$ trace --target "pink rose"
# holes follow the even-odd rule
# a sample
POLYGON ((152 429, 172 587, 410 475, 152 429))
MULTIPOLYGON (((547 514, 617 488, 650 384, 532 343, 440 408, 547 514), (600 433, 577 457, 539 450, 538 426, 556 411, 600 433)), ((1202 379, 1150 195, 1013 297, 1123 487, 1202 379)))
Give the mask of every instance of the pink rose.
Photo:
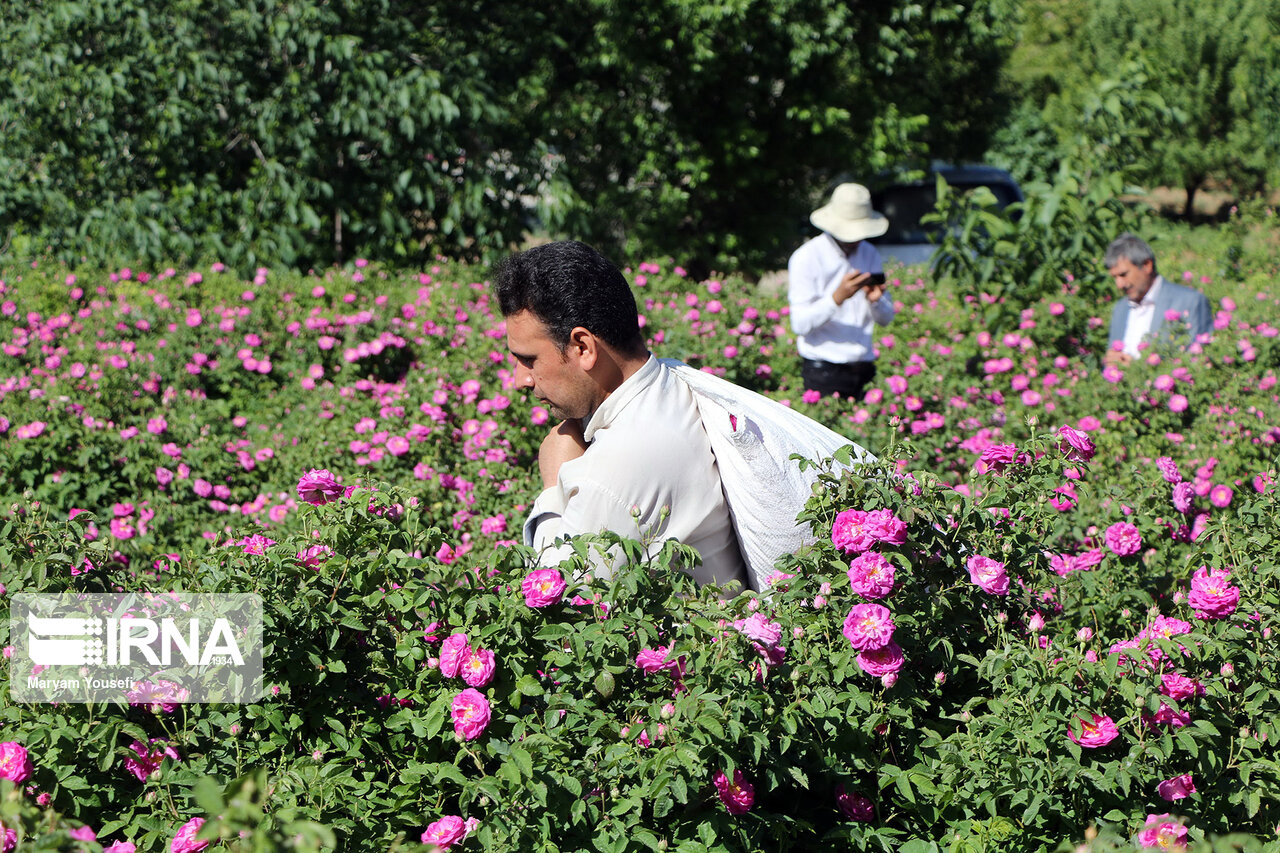
POLYGON ((1206 567, 1202 567, 1193 574, 1187 599, 1188 604, 1193 608, 1197 617, 1201 619, 1220 619, 1229 616, 1236 610, 1240 596, 1239 588, 1228 583, 1232 574, 1223 568, 1210 570, 1206 567))
POLYGON ((104 849, 103 853, 136 853, 136 846, 132 842, 124 841, 117 841, 104 849))
POLYGON ((209 841, 195 838, 206 821, 201 816, 191 819, 180 828, 172 840, 170 847, 171 853, 196 853, 208 847, 209 841))
POLYGON ((319 570, 321 564, 331 556, 333 552, 329 546, 322 544, 315 544, 297 553, 296 557, 302 565, 314 569, 319 570))
POLYGON ((967 558, 966 565, 972 582, 986 592, 996 595, 1007 595, 1010 582, 1003 563, 982 555, 972 555, 967 558))
POLYGON ((151 739, 150 744, 164 744, 163 748, 153 749, 149 745, 135 739, 131 748, 137 756, 130 756, 124 760, 124 767, 140 781, 145 781, 150 774, 159 768, 166 755, 174 760, 181 760, 176 750, 162 739, 151 739))
POLYGON ((465 633, 456 633, 445 639, 441 646, 440 657, 440 671, 443 676, 451 678, 457 676, 462 664, 470 654, 470 650, 465 633))
POLYGON ((71 830, 68 833, 71 838, 82 841, 96 841, 96 833, 91 826, 84 825, 71 830))
POLYGON ((867 599, 878 599, 892 593, 895 582, 895 567, 881 554, 868 551, 852 559, 848 570, 848 575, 853 592, 867 599))
POLYGON ((466 822, 459 816, 445 816, 430 824, 421 836, 421 842, 428 845, 432 845, 441 850, 447 850, 465 838, 467 834, 466 822))
POLYGON ((733 624, 734 628, 753 640, 769 645, 776 645, 780 642, 782 629, 780 624, 769 620, 764 614, 757 612, 751 614, 747 619, 737 620, 733 624))
POLYGON ((486 697, 470 686, 457 695, 453 700, 451 706, 451 713, 456 735, 466 740, 473 740, 484 732, 491 719, 490 705, 486 697))
POLYGON ((459 673, 463 681, 472 687, 478 688, 483 687, 490 683, 494 676, 496 667, 494 654, 487 650, 479 649, 469 653, 459 668, 459 673))
POLYGON ((740 770, 735 770, 732 783, 723 772, 717 772, 714 778, 714 784, 721 800, 731 815, 742 815, 749 811, 754 802, 754 786, 745 780, 740 770))
POLYGON ((539 569, 531 572, 525 577, 522 583, 522 590, 526 605, 532 608, 539 608, 551 605, 561 600, 567 588, 567 584, 558 570, 552 569, 539 569))
POLYGON ((0 822, 0 853, 9 853, 16 848, 17 838, 16 830, 6 827, 0 822))
POLYGON ((298 498, 304 502, 314 505, 321 505, 337 500, 343 496, 344 490, 333 474, 326 469, 312 469, 302 476, 297 485, 298 498))
POLYGON ((1195 495, 1194 486, 1188 482, 1182 481, 1173 486, 1171 500, 1174 507, 1178 512, 1185 514, 1191 510, 1194 503, 1195 495))
POLYGON ((1059 443, 1059 448, 1067 460, 1073 462, 1089 462, 1094 456, 1097 448, 1088 435, 1065 424, 1058 429, 1059 443))
POLYGON ((1107 745, 1119 736, 1119 731, 1109 716, 1092 714, 1092 722, 1086 722, 1081 718, 1077 718, 1081 724, 1081 731, 1078 736, 1073 729, 1069 731, 1068 737, 1073 742, 1083 747, 1090 748, 1097 748, 1107 745))
POLYGON ((1191 774, 1183 774, 1160 782, 1157 787, 1158 794, 1163 798, 1170 801, 1176 801, 1197 792, 1191 774))
POLYGON ((904 658, 902 650, 896 642, 890 641, 882 647, 860 652, 856 659, 858 666, 865 672, 874 677, 881 677, 889 675, 896 675, 901 669, 904 663, 904 658))
POLYGON ((874 807, 870 799, 858 792, 847 793, 841 783, 835 790, 836 802, 841 813, 849 820, 861 822, 871 822, 874 818, 874 807))
POLYGON ((258 556, 265 555, 267 548, 277 543, 275 541, 261 534, 255 534, 244 538, 239 543, 242 547, 243 553, 258 556))
POLYGON ((1185 849, 1186 845, 1187 831, 1186 827, 1173 821, 1169 814, 1147 815, 1145 827, 1138 835, 1138 842, 1143 848, 1176 849, 1185 849))
POLYGON ((878 543, 897 545, 905 543, 906 539, 907 525, 899 519, 888 509, 868 511, 849 509, 838 514, 833 524, 832 533, 833 544, 842 551, 850 553, 860 553, 868 550, 878 543))
POLYGON ((1138 553, 1142 547, 1141 535, 1136 526, 1126 522, 1118 522, 1108 527, 1104 537, 1107 547, 1119 556, 1128 556, 1138 553))
POLYGON ((842 632, 855 650, 864 651, 882 648, 890 642, 895 626, 892 620, 892 614, 888 609, 878 604, 865 603, 853 606, 847 615, 843 627, 842 632))
POLYGON ((1159 690, 1162 694, 1180 702, 1204 693, 1204 688, 1199 682, 1175 672, 1166 672, 1161 675, 1162 684, 1159 690))
POLYGON ((17 742, 7 741, 0 744, 0 778, 7 779, 15 783, 20 783, 31 777, 33 770, 33 763, 26 748, 17 742))
POLYGON ((980 470, 997 474, 1002 472, 1011 465, 1020 461, 1016 446, 1012 444, 995 444, 983 450, 980 456, 979 463, 980 470))
POLYGON ((646 648, 639 653, 636 658, 636 664, 645 674, 652 674, 664 670, 671 670, 676 672, 678 677, 682 669, 681 661, 667 659, 670 652, 670 646, 662 646, 655 649, 646 648))

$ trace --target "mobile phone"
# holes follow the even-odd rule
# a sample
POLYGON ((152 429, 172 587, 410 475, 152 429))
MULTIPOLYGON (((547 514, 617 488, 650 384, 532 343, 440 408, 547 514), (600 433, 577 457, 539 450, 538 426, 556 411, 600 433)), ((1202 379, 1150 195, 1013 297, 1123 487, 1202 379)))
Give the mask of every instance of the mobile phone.
POLYGON ((871 273, 870 279, 866 282, 866 286, 871 286, 884 285, 886 282, 886 275, 882 272, 875 273, 871 273))

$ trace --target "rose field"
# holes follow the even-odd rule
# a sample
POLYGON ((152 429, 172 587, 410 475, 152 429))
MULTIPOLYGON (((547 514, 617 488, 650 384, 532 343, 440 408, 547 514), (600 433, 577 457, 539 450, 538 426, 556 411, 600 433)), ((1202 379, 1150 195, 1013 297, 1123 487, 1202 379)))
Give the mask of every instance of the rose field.
POLYGON ((658 851, 1276 849, 1280 820, 1280 657, 1271 641, 1279 603, 1276 465, 1280 431, 1280 255, 1269 210, 1232 246, 1216 231, 1167 224, 1156 247, 1164 275, 1202 288, 1216 310, 1215 336, 1187 353, 1157 349, 1127 368, 1102 367, 1112 289, 1098 267, 1060 270, 1056 290, 1023 306, 916 270, 889 270, 898 317, 880 336, 879 374, 864 402, 805 398, 784 299, 728 273, 697 281, 668 258, 627 268, 652 348, 784 401, 876 453, 880 461, 857 467, 817 460, 824 472, 802 517, 816 544, 780 560, 768 591, 731 596, 696 585, 676 568, 690 557, 674 542, 649 557, 643 544, 605 534, 578 539, 575 557, 546 570, 519 541, 523 511, 536 495, 536 453, 550 416, 519 392, 485 268, 445 262, 409 272, 362 261, 308 275, 223 268, 74 270, 45 261, 0 268, 0 601, 20 592, 258 592, 264 602, 265 695, 251 704, 182 703, 153 684, 129 704, 21 704, 0 691, 0 843, 5 851, 387 850, 658 851), (609 581, 590 576, 590 549, 620 547, 630 564, 609 581))

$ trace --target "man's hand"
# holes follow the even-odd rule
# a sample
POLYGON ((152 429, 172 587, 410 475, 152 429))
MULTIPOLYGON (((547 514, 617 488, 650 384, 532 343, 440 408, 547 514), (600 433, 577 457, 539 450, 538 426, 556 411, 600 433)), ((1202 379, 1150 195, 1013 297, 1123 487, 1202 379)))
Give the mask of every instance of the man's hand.
POLYGON ((569 419, 558 424, 542 441, 538 456, 539 467, 544 489, 556 484, 561 464, 584 455, 587 446, 584 438, 582 425, 580 419, 569 419))
POLYGON ((876 284, 867 286, 865 295, 868 301, 873 304, 879 301, 884 294, 885 288, 885 284, 876 284))
POLYGON ((833 293, 833 299, 837 305, 841 305, 863 287, 870 278, 870 272, 851 272, 846 274, 833 293))
POLYGON ((1132 361, 1132 357, 1123 351, 1112 350, 1108 350, 1104 353, 1103 360, 1104 365, 1122 367, 1128 366, 1132 361))

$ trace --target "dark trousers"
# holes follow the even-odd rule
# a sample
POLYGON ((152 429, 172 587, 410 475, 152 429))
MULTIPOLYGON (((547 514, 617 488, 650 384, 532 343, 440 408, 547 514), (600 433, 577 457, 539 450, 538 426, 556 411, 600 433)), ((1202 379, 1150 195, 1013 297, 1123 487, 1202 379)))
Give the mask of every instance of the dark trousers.
POLYGON ((865 361, 844 364, 802 359, 802 379, 805 390, 813 390, 827 396, 838 393, 843 399, 861 400, 865 386, 873 380, 876 374, 875 362, 865 361))

